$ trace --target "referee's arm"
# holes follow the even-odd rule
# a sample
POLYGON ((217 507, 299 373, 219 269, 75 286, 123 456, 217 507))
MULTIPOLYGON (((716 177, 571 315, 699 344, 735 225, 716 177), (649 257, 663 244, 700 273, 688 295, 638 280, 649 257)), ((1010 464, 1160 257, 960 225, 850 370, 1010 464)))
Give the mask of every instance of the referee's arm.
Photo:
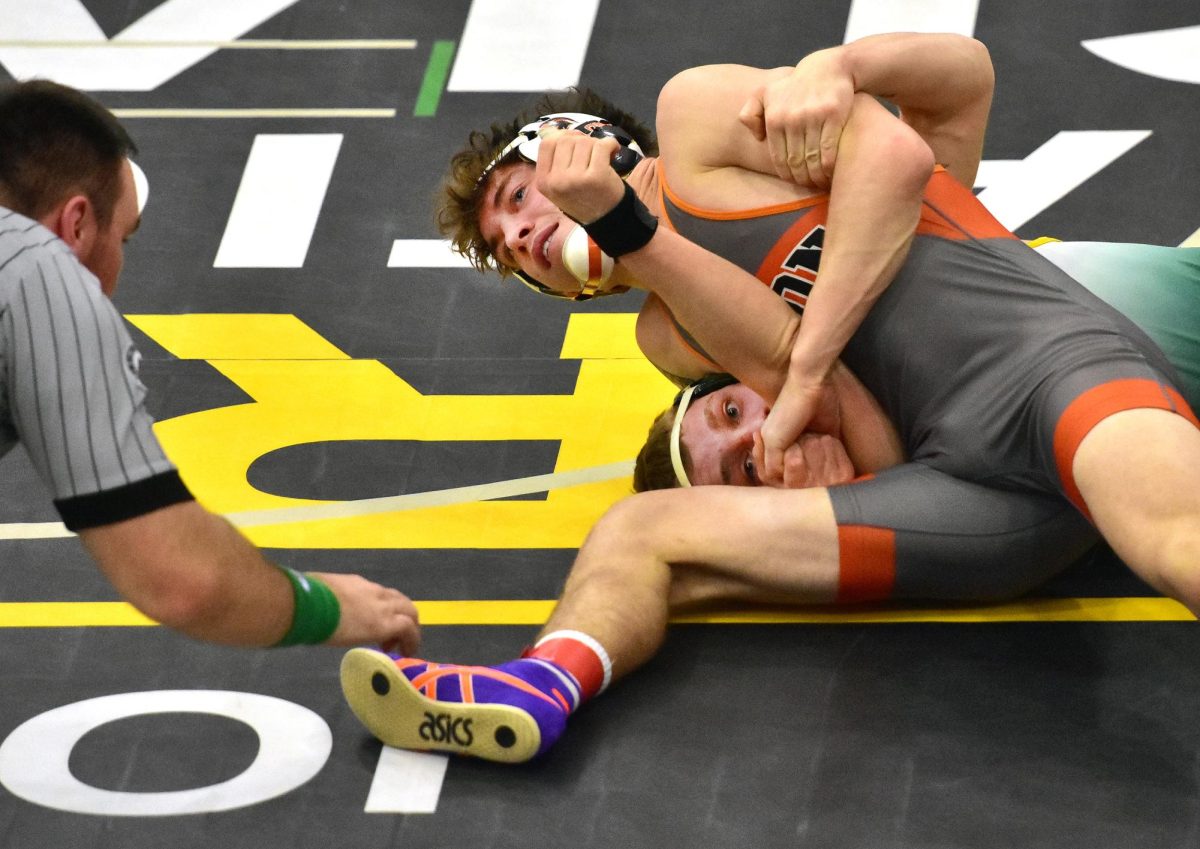
MULTIPOLYGON (((192 637, 210 642, 248 646, 276 645, 291 626, 294 608, 292 584, 281 570, 270 564, 246 538, 223 518, 210 513, 194 501, 184 501, 126 520, 78 531, 79 536, 115 589, 146 616, 192 637)), ((412 655, 418 646, 417 610, 409 599, 397 591, 355 575, 323 573, 318 576, 332 589, 339 601, 341 617, 329 643, 339 645, 375 643, 412 655)))
MULTIPOLYGON (((9 248, 7 264, 0 255, 0 365, 12 422, 36 469, 53 493, 55 505, 68 528, 77 532, 114 587, 144 614, 189 636, 218 643, 254 646, 276 645, 303 618, 296 616, 298 593, 312 582, 295 581, 271 563, 225 519, 207 512, 194 500, 153 434, 153 421, 144 408, 145 389, 137 375, 138 356, 123 321, 94 278, 63 245, 25 221, 24 232, 33 233, 34 244, 9 248)), ((337 600, 336 610, 323 607, 322 628, 303 632, 296 640, 304 643, 322 639, 342 645, 374 642, 411 653, 417 642, 416 608, 403 594, 353 575, 321 575, 337 600)))
POLYGON ((226 644, 266 646, 279 642, 291 624, 293 603, 291 584, 280 570, 271 566, 253 546, 224 520, 208 512, 195 501, 183 501, 134 518, 79 531, 79 536, 115 589, 146 616, 195 638, 226 644))

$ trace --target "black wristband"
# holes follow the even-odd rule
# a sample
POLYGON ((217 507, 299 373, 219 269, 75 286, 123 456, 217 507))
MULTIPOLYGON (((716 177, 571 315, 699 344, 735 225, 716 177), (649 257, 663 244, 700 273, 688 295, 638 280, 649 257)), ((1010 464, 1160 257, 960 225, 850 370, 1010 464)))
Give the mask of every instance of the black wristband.
POLYGON ((652 238, 658 225, 658 220, 641 201, 632 187, 626 182, 624 196, 615 207, 594 222, 584 225, 584 229, 606 255, 616 258, 644 247, 652 238))

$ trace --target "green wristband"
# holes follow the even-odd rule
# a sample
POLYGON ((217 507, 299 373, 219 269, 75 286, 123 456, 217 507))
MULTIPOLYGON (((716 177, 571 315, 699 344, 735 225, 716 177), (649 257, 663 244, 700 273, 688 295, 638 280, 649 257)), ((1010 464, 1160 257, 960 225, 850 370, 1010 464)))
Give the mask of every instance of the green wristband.
POLYGON ((326 584, 311 574, 302 574, 285 567, 279 567, 293 585, 294 609, 292 623, 289 630, 275 646, 282 647, 303 644, 319 644, 329 639, 336 630, 340 620, 340 605, 336 596, 326 584))

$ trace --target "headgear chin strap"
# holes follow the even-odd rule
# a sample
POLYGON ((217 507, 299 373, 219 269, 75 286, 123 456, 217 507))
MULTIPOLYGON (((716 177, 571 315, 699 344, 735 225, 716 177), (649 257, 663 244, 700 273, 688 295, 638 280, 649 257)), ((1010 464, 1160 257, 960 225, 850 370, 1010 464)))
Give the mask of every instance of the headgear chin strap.
MULTIPOLYGON (((629 133, 600 117, 583 113, 564 113, 544 115, 522 127, 517 134, 482 171, 477 183, 481 184, 495 167, 515 150, 526 161, 536 164, 543 129, 575 130, 595 138, 616 138, 620 146, 612 161, 613 168, 624 179, 644 157, 643 151, 629 133)), ((524 272, 516 271, 515 275, 528 287, 542 294, 581 302, 595 297, 627 291, 627 286, 604 291, 600 287, 609 279, 615 260, 602 252, 581 226, 577 226, 564 241, 562 251, 563 264, 582 285, 580 292, 565 293, 549 288, 524 272)))

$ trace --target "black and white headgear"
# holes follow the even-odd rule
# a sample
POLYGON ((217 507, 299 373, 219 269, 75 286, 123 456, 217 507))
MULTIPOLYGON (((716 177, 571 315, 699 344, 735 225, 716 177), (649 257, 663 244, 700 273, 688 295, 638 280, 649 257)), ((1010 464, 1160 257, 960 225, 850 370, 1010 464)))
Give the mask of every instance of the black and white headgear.
MULTIPOLYGON (((536 164, 541 141, 541 132, 546 129, 574 130, 596 138, 615 138, 620 146, 612 161, 613 168, 624 179, 644 157, 642 149, 628 132, 600 117, 583 113, 562 112, 544 115, 522 127, 515 138, 510 142, 487 164, 478 178, 477 185, 482 184, 494 168, 515 150, 526 161, 536 164)), ((602 294, 599 289, 611 274, 614 260, 602 252, 581 226, 576 226, 563 242, 563 264, 582 285, 582 289, 576 294, 558 292, 519 270, 514 271, 515 276, 531 289, 545 295, 577 301, 587 300, 602 294)))

